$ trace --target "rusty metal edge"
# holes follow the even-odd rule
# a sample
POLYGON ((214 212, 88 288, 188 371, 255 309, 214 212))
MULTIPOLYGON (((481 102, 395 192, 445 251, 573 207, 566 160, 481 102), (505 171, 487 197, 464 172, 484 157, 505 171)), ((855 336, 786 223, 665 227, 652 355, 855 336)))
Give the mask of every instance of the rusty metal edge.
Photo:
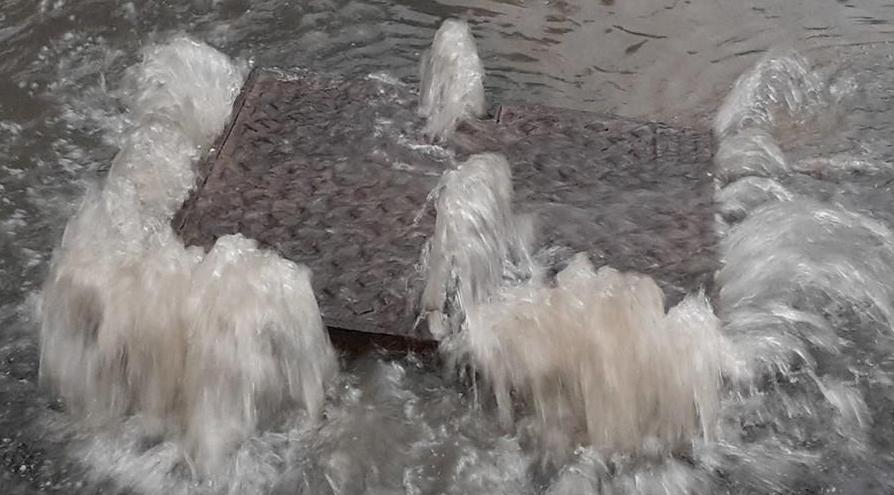
POLYGON ((256 67, 251 69, 234 102, 226 124, 222 131, 206 154, 199 160, 196 166, 196 184, 178 211, 173 220, 173 227, 178 236, 183 229, 189 217, 180 213, 187 210, 191 203, 199 197, 211 174, 212 165, 218 160, 237 123, 248 94, 263 72, 268 72, 263 68, 256 67))

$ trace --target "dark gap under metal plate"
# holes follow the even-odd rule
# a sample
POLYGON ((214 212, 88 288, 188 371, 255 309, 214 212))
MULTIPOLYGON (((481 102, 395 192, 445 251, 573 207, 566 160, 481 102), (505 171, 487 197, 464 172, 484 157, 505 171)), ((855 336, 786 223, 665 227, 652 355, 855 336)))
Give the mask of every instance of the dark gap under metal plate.
POLYGON ((417 262, 434 225, 434 210, 426 201, 442 173, 474 152, 497 151, 506 155, 512 167, 516 211, 536 218, 538 256, 559 270, 572 253, 586 250, 597 267, 605 264, 654 276, 672 303, 688 292, 709 286, 715 268, 711 168, 711 138, 707 132, 578 111, 534 105, 502 106, 492 118, 462 125, 453 139, 442 147, 430 146, 421 133, 423 121, 415 114, 416 96, 408 86, 378 78, 348 80, 296 71, 257 69, 252 73, 235 105, 233 120, 199 168, 199 185, 174 219, 175 228, 187 244, 210 247, 219 236, 240 233, 313 270, 314 289, 327 327, 341 332, 339 339, 374 341, 378 334, 385 346, 415 348, 432 339, 424 325, 416 321, 416 304, 423 279, 417 262))

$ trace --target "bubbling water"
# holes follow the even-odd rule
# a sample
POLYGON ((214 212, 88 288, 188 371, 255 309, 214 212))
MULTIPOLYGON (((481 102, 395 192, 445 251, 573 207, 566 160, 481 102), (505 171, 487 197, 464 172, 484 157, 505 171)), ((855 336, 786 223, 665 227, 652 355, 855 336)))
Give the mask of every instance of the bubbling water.
POLYGON ((222 129, 246 69, 207 46, 182 38, 149 49, 131 75, 130 114, 132 126, 101 190, 90 194, 68 225, 44 289, 41 316, 41 380, 60 394, 72 410, 94 424, 106 424, 136 414, 149 432, 161 429, 166 437, 182 443, 190 461, 204 474, 217 470, 231 451, 252 433, 279 420, 279 413, 299 406, 314 415, 322 407, 324 384, 336 370, 335 358, 311 288, 308 270, 258 248, 255 242, 237 235, 221 238, 207 255, 198 248, 185 248, 170 227, 172 217, 195 182, 193 163, 222 129))
POLYGON ((591 445, 604 454, 664 454, 686 448, 694 438, 713 439, 725 347, 719 332, 719 323, 703 294, 691 296, 665 314, 664 294, 651 278, 606 267, 595 270, 585 255, 579 253, 557 277, 553 287, 536 284, 504 289, 495 300, 471 309, 468 324, 469 351, 474 363, 493 388, 502 412, 507 416, 511 411, 510 392, 514 392, 528 401, 547 452, 569 452, 579 445, 591 445))
POLYGON ((722 269, 718 273, 720 315, 725 322, 725 331, 743 361, 744 372, 732 389, 734 398, 722 413, 731 425, 748 425, 750 429, 772 428, 773 434, 740 435, 735 449, 752 458, 773 458, 779 467, 776 473, 752 473, 765 489, 791 489, 806 481, 793 473, 830 463, 857 470, 868 463, 868 433, 873 422, 863 389, 853 375, 865 374, 864 362, 873 360, 880 333, 891 329, 894 294, 889 283, 894 273, 894 235, 885 223, 868 212, 872 205, 858 198, 859 211, 841 200, 862 186, 847 184, 862 174, 880 171, 871 161, 845 154, 795 160, 792 155, 822 153, 822 146, 804 143, 804 128, 822 135, 823 123, 836 116, 848 95, 796 53, 778 53, 766 58, 740 78, 718 114, 714 129, 720 145, 715 159, 718 170, 722 269))
POLYGON ((530 411, 538 440, 548 456, 566 457, 579 444, 592 445, 604 454, 664 454, 685 448, 695 438, 711 439, 714 431, 720 381, 727 353, 718 322, 703 294, 691 296, 665 314, 664 295, 651 277, 621 273, 606 266, 596 272, 584 254, 578 254, 551 283, 529 257, 530 223, 513 215, 510 167, 503 156, 488 154, 473 156, 455 170, 446 173, 438 189, 436 229, 425 262, 428 272, 425 301, 431 309, 428 320, 450 361, 470 364, 494 395, 503 423, 510 426, 515 407, 511 396, 517 396, 530 411))
MULTIPOLYGON (((712 439, 721 378, 728 353, 719 331, 719 324, 703 294, 692 296, 666 314, 663 293, 650 277, 623 273, 604 266, 597 273, 584 254, 579 254, 553 281, 545 278, 546 271, 535 263, 530 253, 533 241, 533 219, 513 213, 511 168, 504 156, 488 153, 473 156, 453 170, 446 172, 433 194, 437 212, 435 231, 422 257, 427 273, 421 304, 430 329, 451 363, 469 364, 494 396, 504 425, 511 426, 516 406, 511 397, 518 397, 533 419, 535 434, 548 456, 566 457, 577 445, 591 445, 604 454, 664 454, 684 448, 695 438, 712 439)), ((424 60, 421 113, 430 117, 429 123, 448 122, 451 129, 470 103, 479 108, 482 71, 467 25, 447 20, 435 36, 431 55, 424 60)))
POLYGON ((466 22, 449 18, 441 26, 435 35, 431 49, 423 57, 420 66, 421 89, 420 94, 419 114, 427 118, 427 133, 442 140, 452 134, 458 123, 464 119, 478 117, 485 113, 485 102, 483 82, 484 72, 470 28, 466 22))
POLYGON ((486 300, 505 278, 518 280, 531 276, 533 265, 529 255, 530 227, 512 213, 512 187, 510 166, 502 155, 486 153, 472 156, 455 170, 447 171, 432 194, 436 204, 437 214, 434 234, 425 249, 423 263, 427 270, 425 287, 422 297, 422 309, 432 333, 439 341, 458 331, 464 318, 462 309, 486 300))

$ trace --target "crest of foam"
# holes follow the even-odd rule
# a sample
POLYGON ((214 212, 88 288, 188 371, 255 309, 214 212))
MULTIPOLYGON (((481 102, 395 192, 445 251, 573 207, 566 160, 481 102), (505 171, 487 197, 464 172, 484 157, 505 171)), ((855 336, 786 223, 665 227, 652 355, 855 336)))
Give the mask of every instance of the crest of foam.
POLYGON ((426 133, 442 139, 449 136, 461 120, 481 116, 486 112, 483 82, 484 70, 470 28, 466 22, 454 19, 449 19, 444 21, 435 35, 431 49, 423 56, 420 66, 420 78, 421 82, 420 95, 419 114, 427 119, 426 133))
POLYGON ((292 407, 302 407, 313 413, 321 408, 324 381, 335 371, 335 360, 312 292, 308 270, 257 248, 256 243, 238 236, 221 237, 207 256, 198 248, 185 248, 170 228, 171 218, 195 182, 193 162, 222 128, 246 70, 208 46, 181 38, 147 49, 143 62, 131 70, 129 94, 131 128, 101 190, 90 194, 68 225, 45 286, 41 308, 41 379, 62 395, 72 409, 100 426, 135 414, 183 445, 201 471, 211 473, 234 446, 258 429, 269 425, 292 407))

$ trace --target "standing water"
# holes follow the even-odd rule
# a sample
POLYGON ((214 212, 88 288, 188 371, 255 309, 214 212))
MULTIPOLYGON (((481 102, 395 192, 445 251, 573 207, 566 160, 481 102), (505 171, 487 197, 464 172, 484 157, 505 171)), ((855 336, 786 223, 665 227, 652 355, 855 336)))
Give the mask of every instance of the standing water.
MULTIPOLYGON (((0 14, 0 265, 0 457, 4 492, 122 493, 888 493, 894 490, 892 449, 894 280, 892 115, 891 5, 799 2, 460 2, 306 1, 80 2, 11 0, 0 14), (435 198, 440 229, 429 252, 429 273, 452 269, 437 257, 459 236, 475 231, 480 249, 467 255, 467 266, 499 270, 458 290, 462 319, 438 314, 455 365, 476 367, 481 383, 470 384, 416 356, 394 359, 372 356, 335 364, 303 267, 286 262, 239 237, 223 238, 208 254, 181 246, 166 223, 193 182, 192 165, 222 127, 248 64, 294 66, 357 77, 380 72, 415 85, 418 62, 447 15, 468 18, 481 57, 459 61, 489 71, 484 85, 491 99, 531 101, 713 128, 717 146, 715 161, 719 270, 713 308, 702 294, 692 294, 667 312, 654 281, 576 260, 550 282, 527 257, 526 220, 510 211, 511 181, 500 156, 477 156, 445 175, 435 198), (468 205, 454 188, 495 192, 491 202, 468 205), (468 219, 486 219, 484 231, 469 228, 468 219), (525 404, 510 408, 510 391, 525 404)), ((438 93, 421 102, 457 112, 429 122, 432 135, 444 135, 459 117, 480 113, 483 104, 463 78, 421 82, 438 93), (450 100, 461 90, 474 99, 450 100)), ((445 65, 436 37, 429 67, 445 65)), ((432 308, 448 296, 431 283, 432 308)))

